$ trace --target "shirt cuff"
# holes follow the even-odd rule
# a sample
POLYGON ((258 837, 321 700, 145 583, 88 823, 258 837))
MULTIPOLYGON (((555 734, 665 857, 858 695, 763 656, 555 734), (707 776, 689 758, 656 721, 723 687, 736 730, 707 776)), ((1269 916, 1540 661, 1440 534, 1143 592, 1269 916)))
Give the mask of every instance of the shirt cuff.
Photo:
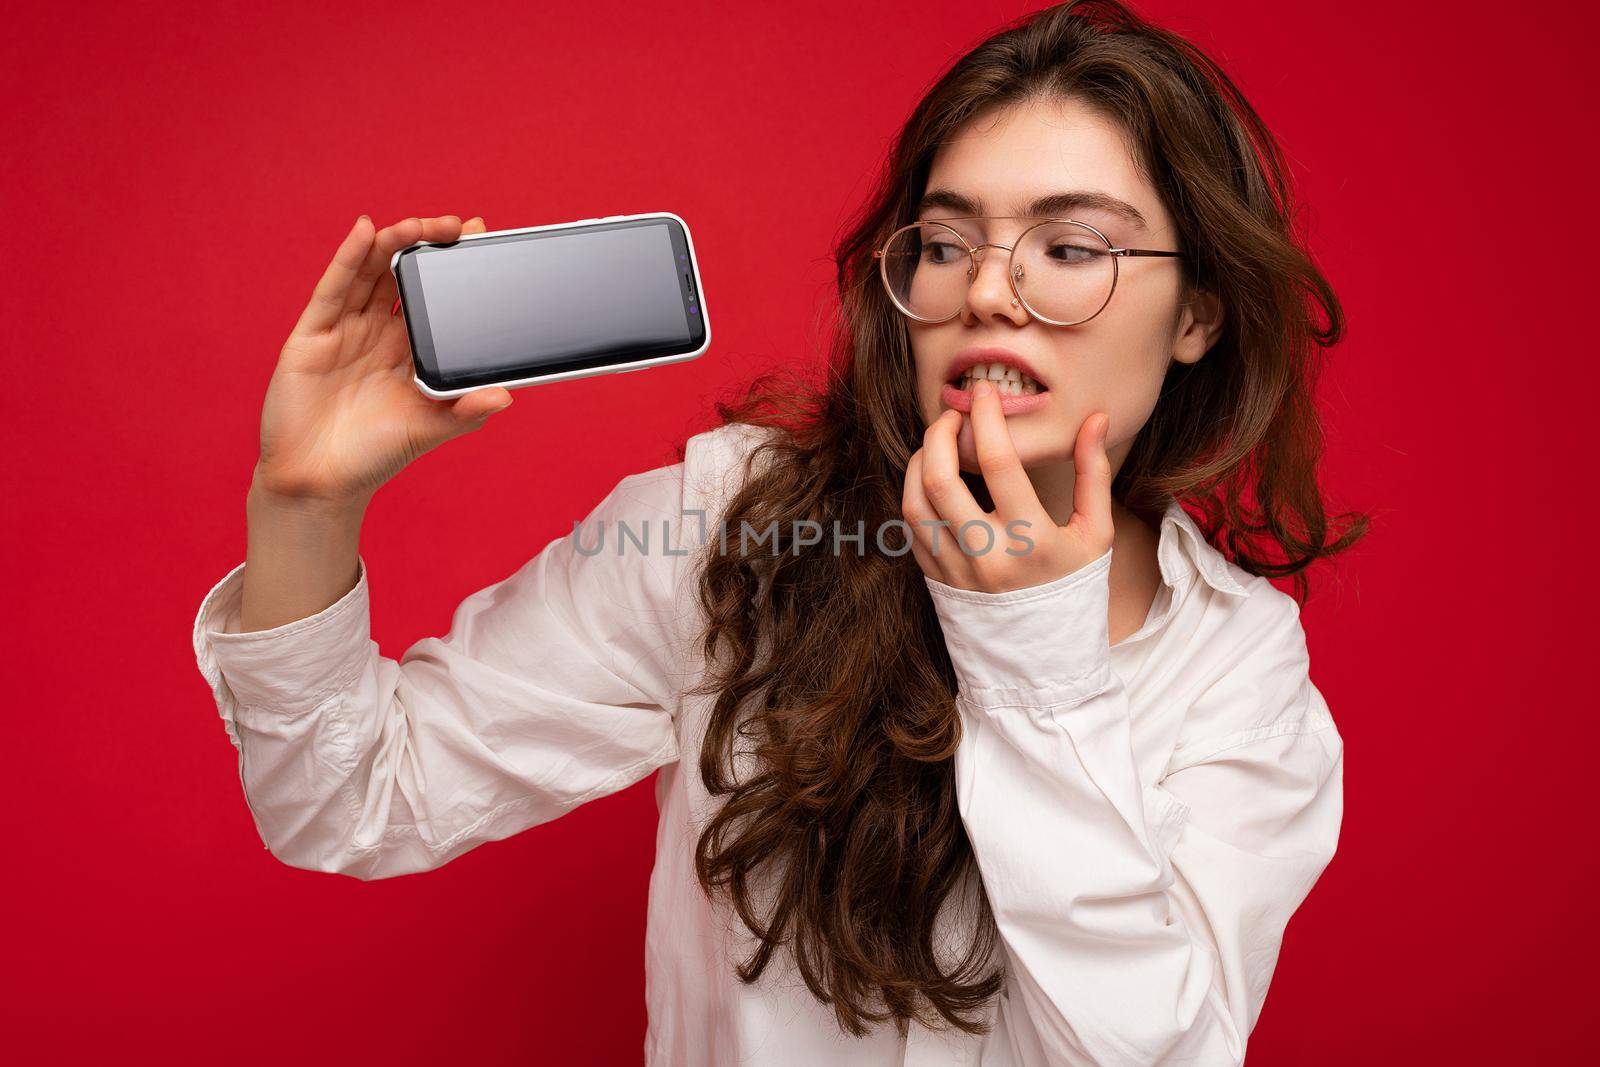
POLYGON ((241 563, 220 580, 204 598, 196 618, 193 638, 198 665, 216 691, 225 686, 241 704, 266 704, 285 711, 309 705, 350 683, 366 661, 371 644, 368 582, 364 559, 358 558, 358 582, 336 602, 317 613, 270 629, 239 633, 240 602, 245 564, 241 563))
POLYGON ((962 691, 976 706, 1057 706, 1077 703, 1106 689, 1111 681, 1109 633, 1109 577, 1112 550, 1066 576, 1038 586, 997 593, 956 588, 924 575, 962 691))

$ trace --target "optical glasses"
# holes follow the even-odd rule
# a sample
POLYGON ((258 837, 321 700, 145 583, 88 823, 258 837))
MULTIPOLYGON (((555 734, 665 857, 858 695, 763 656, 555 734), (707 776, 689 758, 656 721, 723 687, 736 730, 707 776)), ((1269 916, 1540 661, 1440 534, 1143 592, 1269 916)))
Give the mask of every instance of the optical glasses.
POLYGON ((1008 280, 1014 295, 1011 306, 1023 306, 1033 317, 1053 326, 1075 326, 1094 318, 1111 302, 1123 257, 1187 258, 1182 252, 1116 247, 1093 225, 1066 218, 1043 219, 1025 229, 1012 246, 991 242, 972 244, 956 224, 1025 218, 1029 216, 968 216, 922 221, 899 228, 872 254, 879 262, 881 279, 898 310, 913 320, 926 323, 945 322, 959 314, 981 266, 980 250, 995 247, 1008 251, 1008 280))

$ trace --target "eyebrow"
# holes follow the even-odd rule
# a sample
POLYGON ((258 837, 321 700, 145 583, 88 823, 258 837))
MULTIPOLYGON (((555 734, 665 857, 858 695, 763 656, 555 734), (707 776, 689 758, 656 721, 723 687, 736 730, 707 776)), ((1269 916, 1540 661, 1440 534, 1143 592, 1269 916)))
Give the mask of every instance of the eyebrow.
MULTIPOLYGON (((1141 227, 1147 226, 1143 215, 1132 205, 1107 193, 1090 190, 1075 190, 1049 194, 1035 199, 1017 214, 1021 216, 1055 217, 1069 215, 1073 210, 1086 209, 1099 210, 1141 227)), ((980 201, 950 189, 931 190, 921 199, 917 210, 919 215, 933 208, 942 208, 967 215, 980 216, 984 213, 980 201)))

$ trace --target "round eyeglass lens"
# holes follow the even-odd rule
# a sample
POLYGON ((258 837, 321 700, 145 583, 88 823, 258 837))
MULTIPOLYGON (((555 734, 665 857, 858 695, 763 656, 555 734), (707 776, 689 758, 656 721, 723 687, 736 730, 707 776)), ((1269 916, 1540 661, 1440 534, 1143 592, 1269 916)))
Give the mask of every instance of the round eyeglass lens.
POLYGON ((1022 298, 1038 315, 1059 323, 1071 324, 1091 318, 1101 310, 1109 300, 1116 277, 1116 258, 1110 254, 1110 247, 1093 229, 1071 222, 1048 222, 1031 228, 1023 235, 1014 257, 1015 283, 1022 298))
POLYGON ((884 247, 881 263, 881 275, 890 294, 901 309, 916 318, 933 320, 946 318, 956 313, 964 301, 972 266, 971 256, 955 230, 941 225, 922 223, 904 227, 891 237, 884 247))
MULTIPOLYGON (((1033 225, 1021 237, 1012 262, 1018 293, 1038 315, 1058 323, 1071 324, 1093 317, 1109 300, 1116 277, 1116 265, 1108 244, 1088 227, 1072 222, 1050 222, 1033 225)), ((919 319, 938 321, 953 317, 965 303, 974 265, 961 236, 973 244, 982 243, 978 234, 962 235, 947 225, 920 222, 899 230, 885 246, 880 272, 891 295, 904 311, 919 319)), ((1002 248, 982 248, 979 256, 1007 255, 1002 248)))

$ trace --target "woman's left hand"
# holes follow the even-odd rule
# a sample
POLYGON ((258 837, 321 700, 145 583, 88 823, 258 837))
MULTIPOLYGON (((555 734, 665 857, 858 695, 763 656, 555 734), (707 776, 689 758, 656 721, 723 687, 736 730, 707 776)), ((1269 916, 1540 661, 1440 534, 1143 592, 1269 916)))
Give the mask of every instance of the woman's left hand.
POLYGON ((1043 507, 1018 456, 1002 413, 999 394, 991 384, 980 383, 975 392, 970 416, 981 473, 996 510, 984 512, 960 477, 957 441, 962 413, 949 408, 925 430, 924 445, 909 459, 902 499, 903 518, 912 527, 912 550, 925 576, 954 587, 987 592, 1002 592, 1044 584, 1068 575, 1104 555, 1112 547, 1114 530, 1111 506, 1111 465, 1103 443, 1110 416, 1095 412, 1080 426, 1074 448, 1075 483, 1072 515, 1066 525, 1058 527, 1043 507))

